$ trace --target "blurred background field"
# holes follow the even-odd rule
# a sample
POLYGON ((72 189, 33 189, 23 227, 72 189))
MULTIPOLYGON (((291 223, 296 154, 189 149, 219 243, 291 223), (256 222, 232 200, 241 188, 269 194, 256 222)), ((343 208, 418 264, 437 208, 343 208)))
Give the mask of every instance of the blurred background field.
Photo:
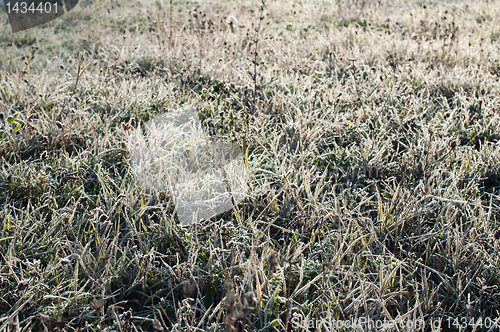
POLYGON ((391 322, 425 321, 424 331, 438 330, 435 322, 441 318, 444 330, 461 330, 454 318, 477 323, 476 332, 490 329, 483 322, 499 317, 500 161, 500 85, 500 5, 495 1, 282 1, 276 2, 86 1, 62 17, 43 26, 13 34, 5 18, 0 29, 0 330, 131 331, 150 330, 257 331, 292 330, 308 320, 366 318, 391 322), (170 192, 142 190, 131 172, 126 142, 128 133, 158 115, 195 104, 204 128, 214 139, 238 144, 244 153, 248 172, 249 197, 230 211, 193 226, 179 227, 170 192))

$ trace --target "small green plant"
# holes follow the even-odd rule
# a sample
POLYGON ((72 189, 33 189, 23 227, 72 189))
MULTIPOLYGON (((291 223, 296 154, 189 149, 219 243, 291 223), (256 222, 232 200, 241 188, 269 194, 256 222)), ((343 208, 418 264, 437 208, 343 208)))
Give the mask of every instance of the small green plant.
POLYGON ((7 117, 7 122, 11 125, 11 129, 15 131, 18 131, 21 127, 23 122, 17 118, 21 115, 17 112, 15 114, 7 117))

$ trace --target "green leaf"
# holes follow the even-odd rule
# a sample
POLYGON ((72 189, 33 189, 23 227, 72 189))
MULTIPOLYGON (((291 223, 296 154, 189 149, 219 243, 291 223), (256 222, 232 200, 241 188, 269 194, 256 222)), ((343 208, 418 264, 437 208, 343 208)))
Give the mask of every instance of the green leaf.
POLYGON ((20 113, 16 113, 12 116, 9 116, 7 119, 7 121, 11 124, 18 118, 19 114, 20 113))

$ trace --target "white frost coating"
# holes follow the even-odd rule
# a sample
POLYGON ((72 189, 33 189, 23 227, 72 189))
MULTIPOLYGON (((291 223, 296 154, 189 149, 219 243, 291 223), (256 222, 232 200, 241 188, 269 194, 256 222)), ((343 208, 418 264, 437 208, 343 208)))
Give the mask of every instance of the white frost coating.
POLYGON ((227 19, 229 23, 233 24, 234 25, 238 24, 238 20, 233 16, 229 16, 227 19))
POLYGON ((242 153, 237 145, 225 142, 214 142, 203 132, 195 107, 190 107, 161 115, 154 118, 146 123, 144 136, 140 128, 132 131, 128 138, 128 149, 130 153, 131 165, 139 185, 144 189, 157 190, 167 190, 172 194, 180 223, 185 226, 214 216, 232 209, 234 204, 240 203, 246 196, 247 189, 246 180, 246 169, 242 153))

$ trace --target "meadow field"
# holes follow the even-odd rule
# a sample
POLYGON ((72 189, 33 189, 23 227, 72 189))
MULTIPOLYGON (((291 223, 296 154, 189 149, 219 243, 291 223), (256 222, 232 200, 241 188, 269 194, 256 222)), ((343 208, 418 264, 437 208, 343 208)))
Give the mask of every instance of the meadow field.
POLYGON ((45 25, 13 34, 5 16, 0 24, 0 331, 330 331, 334 330, 443 331, 494 331, 500 315, 500 7, 499 1, 348 1, 165 1, 85 0, 67 14, 45 25), (170 191, 141 187, 131 167, 127 136, 156 116, 195 106, 204 129, 214 139, 240 146, 246 166, 247 197, 227 212, 187 227, 180 226, 170 191))

